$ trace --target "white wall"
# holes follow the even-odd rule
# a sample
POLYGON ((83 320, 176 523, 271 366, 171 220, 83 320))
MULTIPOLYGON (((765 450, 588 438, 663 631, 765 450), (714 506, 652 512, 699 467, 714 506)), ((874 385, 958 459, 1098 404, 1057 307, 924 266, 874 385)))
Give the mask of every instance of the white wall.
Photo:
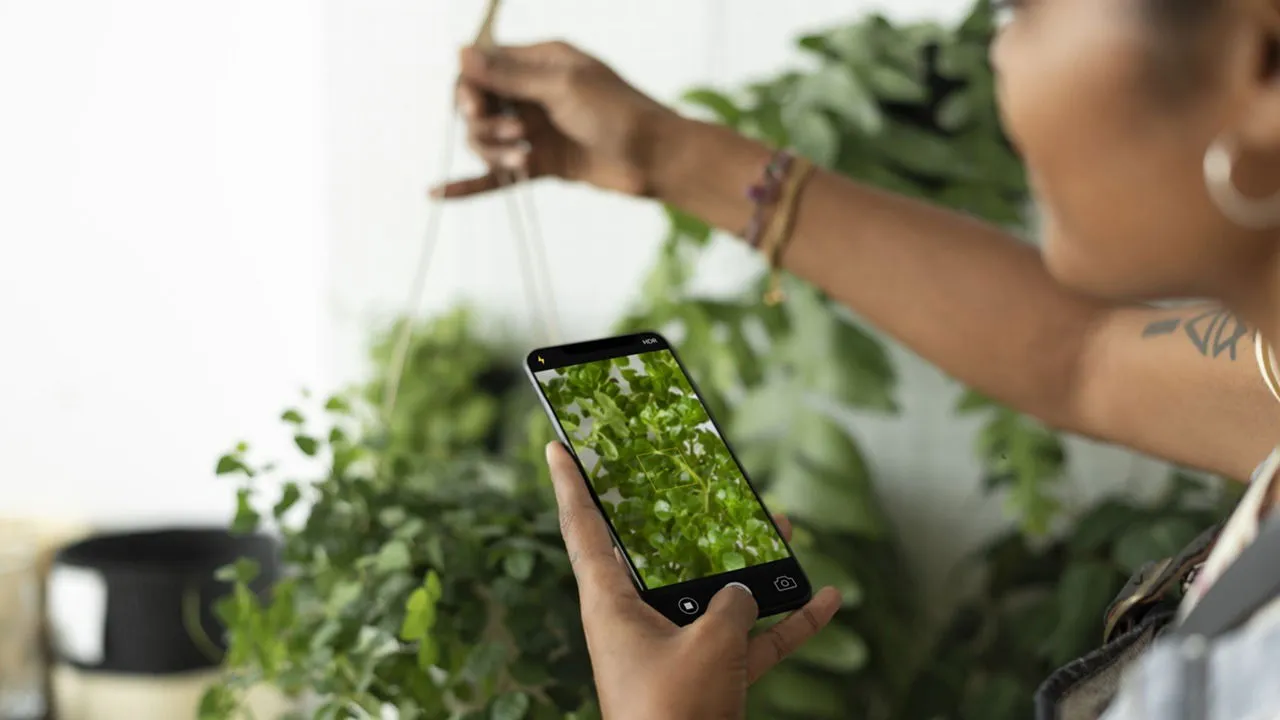
POLYGON ((114 523, 228 518, 232 492, 210 472, 218 452, 242 437, 263 435, 301 384, 320 382, 326 363, 326 323, 320 311, 326 262, 320 11, 308 0, 177 2, 173 0, 3 0, 0 4, 0 384, 0 514, 58 515, 114 523))
MULTIPOLYGON (((302 384, 328 386, 359 376, 368 331, 403 306, 427 211, 425 189, 436 180, 457 48, 475 32, 481 0, 43 0, 0 0, 0 322, 5 346, 0 362, 0 513, 82 517, 112 524, 224 519, 229 511, 231 490, 209 473, 217 453, 238 437, 272 438, 279 410, 302 384)), ((691 85, 735 83, 796 60, 790 41, 803 30, 830 25, 878 5, 897 18, 958 18, 968 0, 883 1, 654 0, 604 4, 582 0, 509 0, 498 36, 512 42, 562 37, 597 53, 648 92, 669 100, 691 85)), ((946 547, 926 561, 934 576, 1001 520, 998 504, 978 494, 971 425, 952 417, 953 384, 901 352, 906 419, 857 418, 856 425, 914 557, 946 547)), ((534 191, 569 336, 602 334, 632 298, 664 227, 656 206, 548 182, 534 191)), ((528 325, 504 204, 491 197, 448 207, 426 313, 469 298, 511 323, 528 325)), ((1150 476, 1153 467, 1116 452, 1087 448, 1073 458, 1080 477, 1150 476)), ((725 241, 702 270, 707 288, 731 287, 757 260, 725 241)), ((454 174, 478 169, 459 150, 454 174)))

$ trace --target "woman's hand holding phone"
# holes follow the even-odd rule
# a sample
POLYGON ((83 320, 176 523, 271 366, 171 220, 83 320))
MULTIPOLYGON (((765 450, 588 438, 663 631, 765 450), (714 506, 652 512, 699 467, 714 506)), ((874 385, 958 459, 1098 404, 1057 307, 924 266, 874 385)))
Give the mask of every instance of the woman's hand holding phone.
MULTIPOLYGON (((571 456, 560 443, 551 443, 546 450, 560 513, 562 532, 578 584, 584 626, 603 715, 607 720, 696 718, 710 720, 741 718, 745 711, 745 694, 749 685, 816 634, 830 621, 842 602, 835 588, 823 588, 801 609, 757 636, 749 634, 757 619, 758 607, 745 586, 728 585, 713 597, 704 615, 683 629, 673 623, 640 598, 624 564, 615 553, 612 538, 571 456)), ((778 523, 785 535, 791 534, 787 523, 778 523)))

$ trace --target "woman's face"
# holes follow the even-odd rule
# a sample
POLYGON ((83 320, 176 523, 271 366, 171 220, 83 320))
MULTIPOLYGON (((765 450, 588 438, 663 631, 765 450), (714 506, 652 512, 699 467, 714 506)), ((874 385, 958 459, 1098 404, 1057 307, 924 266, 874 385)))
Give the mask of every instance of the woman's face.
POLYGON ((1280 176, 1267 170, 1280 165, 1267 148, 1280 148, 1280 120, 1274 138, 1269 137, 1268 103, 1277 104, 1274 78, 1266 77, 1267 25, 1253 11, 1264 5, 1280 12, 1277 0, 1202 0, 1219 6, 1195 29, 1182 34, 1159 28, 1142 7, 1152 0, 1023 0, 1010 13, 991 50, 1006 129, 1024 157, 1044 218, 1044 251, 1048 268, 1062 283, 1100 298, 1134 300, 1188 296, 1222 296, 1231 285, 1269 261, 1277 234, 1244 230, 1225 218, 1209 198, 1202 168, 1206 150, 1219 134, 1229 132, 1249 143, 1237 179, 1261 198, 1280 189, 1280 176))

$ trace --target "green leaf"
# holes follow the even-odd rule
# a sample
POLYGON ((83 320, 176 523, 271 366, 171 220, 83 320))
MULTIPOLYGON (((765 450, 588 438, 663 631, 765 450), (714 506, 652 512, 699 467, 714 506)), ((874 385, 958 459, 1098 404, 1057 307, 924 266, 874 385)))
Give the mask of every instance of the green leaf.
MULTIPOLYGON (((800 107, 819 108, 831 111, 865 135, 878 135, 884 126, 884 118, 876 99, 849 68, 837 65, 829 65, 800 80, 795 101, 800 107)), ((788 123, 788 128, 794 133, 796 128, 788 123)))
POLYGON ((973 102, 970 95, 962 91, 954 91, 941 103, 937 111, 936 118, 937 123, 942 129, 954 132, 960 129, 972 121, 974 114, 973 102))
POLYGON ((281 419, 286 422, 296 425, 303 425, 305 420, 301 413, 295 409, 289 409, 282 414, 281 419))
POLYGON ((499 670, 507 656, 508 650, 504 645, 498 642, 482 642, 472 648, 468 655, 461 672, 462 676, 474 682, 480 681, 491 676, 499 670))
POLYGON ((831 121, 821 111, 811 110, 810 111, 789 113, 786 122, 787 131, 792 143, 799 153, 819 166, 830 167, 835 161, 839 148, 839 135, 831 121))
POLYGON ((709 110, 719 122, 733 128, 737 128, 742 118, 742 113, 732 100, 723 94, 709 89, 696 89, 683 94, 682 101, 709 110))
POLYGON ((721 562, 725 571, 732 571, 741 569, 746 567, 746 559, 741 553, 734 551, 730 551, 721 555, 721 562))
POLYGON ((276 519, 280 519, 283 515, 297 503, 301 496, 300 490, 296 482, 286 482, 283 486, 282 493, 280 498, 273 508, 273 515, 276 519))
POLYGON ((215 573, 215 579, 225 582, 231 582, 247 584, 253 581, 260 572, 260 566, 258 562, 250 558, 243 557, 237 559, 234 563, 220 568, 215 573))
POLYGON ((530 697, 522 692, 508 692, 495 699, 490 714, 491 720, 520 720, 526 716, 530 706, 530 697))
POLYGON ((383 545, 377 556, 376 567, 378 571, 385 573, 406 570, 411 566, 411 554, 408 546, 405 542, 398 540, 392 540, 383 545))
POLYGON ((443 594, 442 586, 439 575, 433 570, 428 573, 423 583, 423 587, 426 592, 428 597, 434 601, 440 599, 443 594))
POLYGON ((529 579, 532 573, 535 562, 535 555, 529 550, 518 550, 506 555, 503 560, 504 572, 511 578, 522 581, 529 579))
POLYGON ((418 666, 422 671, 427 671, 439 662, 439 644, 430 637, 425 637, 419 640, 419 646, 416 658, 418 666))
POLYGON ((1117 577, 1113 570, 1104 562, 1083 562, 1069 565, 1058 583, 1056 596, 1059 615, 1058 624, 1053 635, 1048 642, 1050 661, 1055 665, 1062 665, 1083 654, 1095 646, 1102 629, 1102 614, 1118 589, 1117 577))
POLYGON ((891 65, 876 65, 869 68, 866 77, 867 83, 877 98, 893 102, 919 102, 925 100, 927 96, 927 89, 922 81, 918 78, 914 77, 891 65))
POLYGON ((1116 500, 1108 500, 1097 505, 1077 522, 1069 542, 1072 552, 1076 554, 1093 553, 1108 547, 1119 540, 1130 528, 1136 526, 1143 515, 1140 510, 1132 506, 1116 500))
POLYGON ((1127 532, 1117 540, 1114 550, 1114 560, 1126 574, 1132 574, 1148 562, 1154 561, 1175 555, 1193 540, 1205 529, 1182 517, 1161 518, 1150 524, 1141 524, 1131 525, 1127 532))
POLYGON ((795 551, 802 567, 815 587, 833 586, 841 593, 843 607, 847 609, 854 607, 861 603, 863 595, 862 588, 847 568, 817 550, 796 548, 795 551))
POLYGON ((337 615, 344 610, 362 594, 362 587, 360 583, 353 580, 339 582, 333 587, 328 597, 327 608, 330 615, 337 615))
POLYGON ((294 437, 294 441, 297 447, 307 456, 315 456, 318 450, 319 444, 316 439, 309 436, 299 434, 294 437))
POLYGON ((797 659, 833 672, 850 673, 865 667, 868 655, 867 647, 862 638, 849 628, 832 623, 800 647, 794 655, 797 659))
POLYGON ((217 475, 224 475, 237 473, 241 473, 251 477, 253 474, 252 470, 245 465, 240 458, 235 455, 228 454, 220 457, 217 463, 215 471, 217 475))
POLYGON ((201 697, 197 712, 198 720, 226 720, 234 715, 238 707, 237 699, 231 689, 225 685, 217 684, 208 688, 201 697))
POLYGON ((802 414, 792 423, 788 439, 789 454, 779 462, 770 491, 780 505, 781 510, 820 529, 879 537, 884 531, 884 522, 872 491, 867 467, 861 453, 844 430, 822 414, 810 411, 802 414))
POLYGON ((239 488, 237 492, 236 511, 231 527, 232 532, 240 534, 251 533, 257 530, 260 520, 260 515, 253 507, 251 502, 252 494, 251 490, 247 488, 239 488))
POLYGON ((798 716, 804 718, 818 718, 824 720, 846 720, 850 717, 847 699, 838 684, 829 682, 815 675, 805 673, 785 665, 768 673, 759 680, 754 688, 775 711, 769 716, 776 716, 780 713, 798 716))
POLYGON ((966 414, 981 410, 989 409, 994 407, 994 403, 990 399, 974 390, 968 388, 962 395, 956 405, 955 411, 960 414, 966 414))
POLYGON ((417 588, 409 597, 407 601, 404 619, 400 630, 399 637, 406 642, 421 640, 427 636, 434 626, 436 621, 436 601, 425 588, 417 588))
POLYGON ((324 406, 325 410, 333 412, 345 413, 351 410, 350 403, 344 398, 335 394, 327 400, 324 406))

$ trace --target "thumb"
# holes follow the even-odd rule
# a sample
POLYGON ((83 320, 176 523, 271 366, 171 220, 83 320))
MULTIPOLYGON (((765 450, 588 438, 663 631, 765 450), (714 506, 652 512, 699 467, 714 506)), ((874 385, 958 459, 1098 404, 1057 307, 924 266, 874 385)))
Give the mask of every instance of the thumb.
POLYGON ((715 625, 727 630, 742 634, 744 638, 750 631, 758 618, 758 606, 749 588, 741 583, 734 582, 725 586, 713 597, 704 616, 696 622, 700 624, 715 625))
POLYGON ((543 43, 527 46, 498 48, 483 50, 473 47, 463 48, 460 58, 460 73, 463 79, 502 97, 533 102, 544 102, 557 86, 569 66, 558 43, 543 43))

